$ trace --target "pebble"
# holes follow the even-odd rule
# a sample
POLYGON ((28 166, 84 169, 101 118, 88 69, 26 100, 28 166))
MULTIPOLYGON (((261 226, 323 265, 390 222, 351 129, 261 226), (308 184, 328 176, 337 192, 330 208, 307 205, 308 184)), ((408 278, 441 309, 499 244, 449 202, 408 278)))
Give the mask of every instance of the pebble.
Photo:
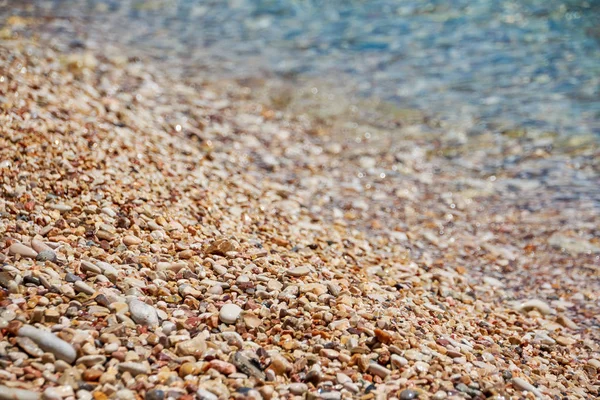
POLYGON ((77 360, 76 364, 81 364, 87 367, 91 367, 95 365, 102 364, 106 363, 106 357, 101 355, 87 355, 79 358, 77 360))
POLYGON ((14 255, 20 255, 21 257, 30 258, 36 258, 38 254, 35 250, 21 243, 13 243, 9 248, 9 254, 14 255))
POLYGON ((40 393, 28 390, 4 386, 5 385, 0 385, 0 400, 39 400, 41 397, 40 393))
POLYGON ((118 364, 119 371, 124 372, 128 372, 135 376, 142 374, 150 374, 150 368, 144 363, 137 362, 133 362, 129 361, 130 362, 123 362, 118 364))
POLYGON ((137 323, 144 326, 154 327, 159 325, 158 315, 155 308, 137 299, 133 299, 128 302, 129 310, 132 319, 137 323))
POLYGON ((95 290, 82 280, 81 280, 74 282, 73 287, 74 288, 76 292, 81 292, 91 296, 95 293, 95 290))
POLYGON ((301 395, 308 391, 308 387, 306 384, 302 383, 293 383, 289 385, 289 391, 293 394, 297 395, 301 395))
POLYGON ((432 396, 432 400, 443 400, 447 398, 447 393, 441 390, 439 391, 438 391, 432 396))
POLYGON ((17 337, 16 340, 17 344, 27 353, 33 357, 38 358, 42 356, 44 352, 33 340, 28 337, 17 337))
POLYGON ((42 262, 47 261, 56 262, 57 258, 57 257, 56 253, 52 250, 42 250, 37 254, 36 259, 37 261, 41 261, 42 262))
POLYGON ((219 397, 212 393, 207 390, 200 388, 202 389, 198 389, 196 393, 198 396, 199 400, 219 400, 219 397))
POLYGON ((367 371, 372 374, 378 376, 382 378, 386 378, 391 372, 390 370, 383 366, 379 364, 372 362, 368 365, 367 371))
POLYGON ((50 332, 41 330, 29 325, 24 325, 18 330, 18 335, 22 337, 27 337, 34 341, 42 350, 52 353, 56 357, 69 363, 73 363, 76 358, 76 352, 72 345, 59 338, 50 332))
POLYGON ((226 375, 230 375, 236 372, 236 368, 233 364, 220 360, 211 360, 209 363, 210 368, 214 369, 222 374, 226 375))
POLYGON ((398 368, 404 367, 404 366, 408 365, 408 360, 405 358, 396 354, 392 354, 390 358, 392 363, 392 365, 396 366, 398 368))
POLYGON ((296 267, 291 269, 287 271, 288 275, 295 277, 300 277, 308 275, 311 271, 309 267, 307 266, 299 266, 301 267, 296 267))
POLYGON ((142 240, 139 238, 134 236, 128 235, 123 238, 123 244, 125 244, 127 246, 131 246, 138 245, 142 243, 142 240))
POLYGON ((512 380, 513 386, 518 389, 524 391, 528 391, 532 393, 537 397, 539 398, 543 398, 543 394, 535 387, 534 386, 523 379, 518 377, 513 377, 512 380))
POLYGON ((221 307, 219 314, 219 319, 224 323, 229 324, 233 324, 236 322, 242 311, 242 310, 238 305, 234 304, 226 304, 221 307))
POLYGON ((200 335, 198 335, 192 339, 184 341, 177 343, 176 348, 176 353, 181 356, 193 356, 197 358, 201 358, 203 354, 207 349, 206 340, 200 335))
POLYGON ((165 398, 165 394, 163 390, 157 389, 152 389, 154 390, 149 390, 146 394, 144 398, 146 400, 162 400, 165 398))
POLYGON ((412 400, 418 398, 418 392, 415 391, 410 389, 405 389, 400 392, 400 400, 412 400))
POLYGON ((520 305, 519 309, 523 311, 538 310, 542 315, 546 315, 550 313, 551 309, 549 305, 541 300, 537 299, 533 299, 525 302, 520 305))

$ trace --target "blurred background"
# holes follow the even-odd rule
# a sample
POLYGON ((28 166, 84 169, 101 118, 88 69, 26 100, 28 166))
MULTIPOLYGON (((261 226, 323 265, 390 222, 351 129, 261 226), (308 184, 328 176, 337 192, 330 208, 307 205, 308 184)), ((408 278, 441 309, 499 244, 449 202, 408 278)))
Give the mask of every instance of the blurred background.
POLYGON ((289 80, 313 76, 362 96, 374 96, 406 108, 422 110, 470 134, 491 130, 522 129, 551 132, 561 135, 600 135, 600 0, 530 0, 508 1, 482 0, 342 0, 230 0, 208 1, 180 0, 88 0, 16 1, 6 0, 2 3, 3 13, 79 21, 87 28, 71 33, 74 40, 93 41, 111 40, 149 51, 154 57, 179 60, 198 74, 237 78, 278 76, 289 80))

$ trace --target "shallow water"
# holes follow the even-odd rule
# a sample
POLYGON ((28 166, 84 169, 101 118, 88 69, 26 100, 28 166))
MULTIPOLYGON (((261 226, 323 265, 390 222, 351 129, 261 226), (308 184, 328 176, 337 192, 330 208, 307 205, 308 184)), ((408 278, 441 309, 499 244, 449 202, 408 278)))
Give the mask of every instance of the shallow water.
POLYGON ((600 3, 595 1, 559 0, 494 1, 487 0, 323 1, 232 0, 228 1, 112 1, 91 0, 34 2, 27 12, 46 15, 75 16, 113 26, 105 33, 114 39, 141 47, 153 49, 158 57, 194 57, 197 68, 215 74, 243 77, 274 73, 286 77, 315 76, 328 79, 333 85, 348 86, 366 96, 374 95, 396 103, 401 107, 422 109, 468 132, 476 132, 491 129, 497 131, 519 127, 562 134, 600 134, 600 3))

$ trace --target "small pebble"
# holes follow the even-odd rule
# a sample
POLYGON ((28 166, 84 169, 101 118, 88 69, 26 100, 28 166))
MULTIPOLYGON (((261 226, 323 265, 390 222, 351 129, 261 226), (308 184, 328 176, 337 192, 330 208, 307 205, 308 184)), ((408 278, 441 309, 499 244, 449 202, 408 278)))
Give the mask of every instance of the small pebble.
POLYGON ((300 277, 308 275, 310 272, 310 268, 306 266, 301 266, 299 267, 293 268, 287 271, 287 273, 291 276, 296 277, 300 277))
POLYGON ((221 307, 219 314, 219 318, 223 323, 230 324, 234 324, 240 315, 242 311, 240 307, 235 304, 226 304, 221 307))
POLYGON ((56 253, 52 250, 44 250, 40 252, 36 255, 36 260, 39 261, 43 262, 44 261, 48 261, 55 262, 57 259, 56 253))
POLYGON ((400 394, 400 400, 410 400, 418 398, 418 392, 415 391, 410 389, 404 389, 400 394))

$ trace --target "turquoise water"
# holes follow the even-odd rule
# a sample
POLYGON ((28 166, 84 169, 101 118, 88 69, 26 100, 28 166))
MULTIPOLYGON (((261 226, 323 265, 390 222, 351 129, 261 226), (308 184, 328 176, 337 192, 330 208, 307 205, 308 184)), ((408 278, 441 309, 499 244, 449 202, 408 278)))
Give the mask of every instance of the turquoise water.
POLYGON ((216 1, 110 1, 90 0, 34 2, 28 13, 72 16, 105 25, 107 38, 154 50, 156 57, 179 57, 206 73, 242 77, 274 74, 289 78, 304 76, 325 78, 334 84, 348 86, 362 95, 374 95, 394 102, 405 108, 419 108, 469 132, 491 129, 497 131, 519 127, 562 134, 600 134, 600 1, 523 0, 519 1, 460 0, 355 1, 351 0, 306 1, 244 0, 216 1))

